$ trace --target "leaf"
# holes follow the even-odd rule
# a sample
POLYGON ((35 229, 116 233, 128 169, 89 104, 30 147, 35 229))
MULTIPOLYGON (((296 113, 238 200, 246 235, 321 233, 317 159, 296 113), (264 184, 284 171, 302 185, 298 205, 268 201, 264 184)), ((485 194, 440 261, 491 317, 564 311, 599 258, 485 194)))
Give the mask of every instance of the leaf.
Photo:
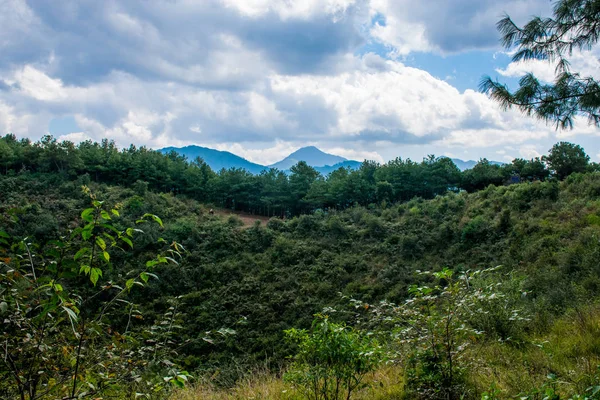
POLYGON ((104 251, 103 254, 104 259, 108 262, 110 261, 110 256, 108 252, 104 251))
POLYGON ((132 278, 126 281, 126 287, 129 291, 132 288, 135 282, 136 281, 132 278))
POLYGON ((149 272, 145 272, 145 274, 157 280, 159 279, 157 275, 149 272))
POLYGON ((140 274, 140 278, 145 282, 143 283, 147 283, 149 278, 148 274, 144 272, 143 272, 140 274))
POLYGON ((91 271, 90 276, 90 280, 93 284, 95 287, 100 275, 101 271, 97 268, 92 268, 91 271))
POLYGON ((81 235, 84 240, 89 240, 91 237, 92 236, 93 224, 90 224, 85 227, 84 227, 81 232, 81 235))
POLYGON ((5 313, 8 309, 8 304, 5 302, 0 302, 0 312, 5 313))
POLYGON ((0 237, 6 238, 10 238, 10 237, 6 232, 2 231, 0 231, 0 237))
POLYGON ((54 288, 55 292, 57 292, 58 293, 63 291, 63 289, 62 285, 58 284, 54 284, 54 288))
POLYGON ((70 319, 74 322, 76 322, 78 318, 75 312, 69 308, 64 306, 61 307, 67 312, 67 313, 70 319))
POLYGON ((106 244, 104 240, 102 238, 98 237, 96 239, 96 243, 103 251, 106 250, 106 244))
POLYGON ((161 219, 157 216, 153 214, 147 213, 141 218, 145 219, 143 218, 149 217, 159 224, 162 228, 163 227, 163 223, 161 219))
POLYGON ((126 237, 122 237, 121 240, 122 240, 126 243, 133 249, 133 245, 132 241, 128 238, 126 237))
POLYGON ((86 265, 81 265, 79 273, 80 273, 84 272, 86 275, 89 274, 91 269, 90 266, 86 265))
POLYGON ((114 215, 118 217, 120 216, 119 212, 115 209, 112 209, 111 211, 113 215, 114 215))
POLYGON ((126 234, 131 237, 133 236, 133 228, 127 228, 126 230, 126 234))
POLYGON ((93 223, 93 218, 92 213, 96 210, 93 208, 88 208, 84 210, 83 210, 81 214, 81 218, 86 221, 91 223, 92 221, 93 223))
POLYGON ((85 247, 83 248, 82 248, 78 251, 77 252, 74 257, 74 260, 77 260, 82 256, 89 251, 89 248, 85 247))
POLYGON ((107 211, 102 210, 101 213, 101 217, 105 220, 111 220, 111 218, 107 211))

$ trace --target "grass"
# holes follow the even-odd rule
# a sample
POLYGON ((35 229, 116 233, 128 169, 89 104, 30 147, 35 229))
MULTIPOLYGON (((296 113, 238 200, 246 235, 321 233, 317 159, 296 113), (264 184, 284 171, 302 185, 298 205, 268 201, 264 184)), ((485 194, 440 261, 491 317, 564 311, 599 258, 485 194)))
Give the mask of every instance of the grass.
MULTIPOLYGON (((593 385, 599 385, 600 347, 600 306, 591 306, 585 310, 574 310, 555 322, 549 332, 531 337, 525 344, 519 345, 495 342, 489 342, 473 347, 467 356, 471 365, 468 376, 468 386, 472 388, 470 398, 479 399, 482 393, 494 386, 502 392, 498 398, 504 399, 525 397, 535 389, 547 384, 549 375, 555 375, 561 399, 567 399, 577 393, 584 393, 587 388, 593 385)), ((305 398, 300 391, 282 380, 280 375, 259 372, 248 376, 229 389, 216 388, 209 379, 198 381, 195 385, 174 393, 170 400, 196 400, 200 399, 229 400, 264 399, 299 400, 305 398)), ((407 398, 403 389, 404 372, 400 366, 386 366, 369 375, 366 382, 367 386, 352 396, 354 400, 398 400, 407 398)))

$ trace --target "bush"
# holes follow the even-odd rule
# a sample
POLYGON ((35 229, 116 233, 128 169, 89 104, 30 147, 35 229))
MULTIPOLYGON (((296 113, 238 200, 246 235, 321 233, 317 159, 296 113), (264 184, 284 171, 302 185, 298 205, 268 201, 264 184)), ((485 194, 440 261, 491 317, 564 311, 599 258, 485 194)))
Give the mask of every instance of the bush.
POLYGON ((317 316, 313 323, 311 331, 292 329, 285 331, 286 336, 300 346, 289 372, 284 375, 287 381, 297 384, 309 400, 327 400, 350 399, 353 392, 362 386, 362 381, 365 375, 375 369, 381 360, 381 354, 377 342, 342 324, 331 323, 327 316, 317 316))

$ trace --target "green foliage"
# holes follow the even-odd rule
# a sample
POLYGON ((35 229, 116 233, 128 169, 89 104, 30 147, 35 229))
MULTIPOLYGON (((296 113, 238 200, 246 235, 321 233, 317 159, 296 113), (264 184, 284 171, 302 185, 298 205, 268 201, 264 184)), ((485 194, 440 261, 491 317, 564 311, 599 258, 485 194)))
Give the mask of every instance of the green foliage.
MULTIPOLYGON (((167 353, 157 346, 140 346, 143 334, 133 329, 133 318, 142 316, 137 306, 126 297, 134 286, 146 287, 150 277, 157 279, 152 265, 127 271, 127 276, 115 281, 102 279, 107 271, 116 267, 110 254, 126 251, 123 246, 132 250, 134 233, 144 233, 138 229, 117 229, 112 223, 121 216, 117 208, 105 208, 105 203, 97 199, 86 186, 84 190, 93 205, 81 212, 81 224, 66 236, 40 246, 26 238, 19 240, 4 232, 0 233, 0 309, 3 321, 1 333, 4 366, 0 371, 0 394, 5 398, 37 399, 64 398, 88 398, 119 394, 124 388, 136 386, 144 396, 151 397, 163 390, 163 385, 151 376, 158 372, 167 353), (82 283, 82 276, 87 276, 93 287, 82 283)), ((175 243, 167 252, 172 256, 181 254, 175 243)), ((175 259, 158 255, 165 262, 175 259)), ((160 223, 157 216, 150 217, 160 223)))
POLYGON ((285 379, 299 386, 307 398, 313 400, 327 400, 350 399, 354 391, 361 388, 365 375, 374 370, 381 361, 381 351, 377 342, 344 325, 331 322, 327 316, 318 315, 314 321, 310 332, 305 330, 290 329, 285 331, 287 337, 298 344, 298 351, 294 357, 294 361, 289 370, 285 375, 285 379))
POLYGON ((566 142, 562 142, 555 144, 549 151, 549 155, 543 158, 549 165, 550 169, 555 173, 558 178, 562 180, 573 173, 581 173, 587 170, 590 158, 585 152, 581 146, 566 142))
POLYGON ((585 116, 596 126, 600 125, 600 86, 597 80, 571 71, 568 58, 574 50, 586 50, 596 44, 600 35, 598 4, 597 0, 559 0, 554 5, 553 18, 534 17, 522 27, 517 26, 508 15, 498 22, 497 26, 502 36, 503 43, 506 49, 514 52, 513 61, 518 62, 526 60, 543 60, 556 64, 555 80, 551 85, 540 82, 531 72, 520 79, 518 90, 511 92, 507 86, 484 76, 480 86, 482 91, 487 93, 505 109, 516 107, 526 114, 545 120, 555 122, 558 128, 572 128, 575 116, 585 116))
MULTIPOLYGON (((174 152, 165 154, 142 147, 119 150, 114 143, 104 140, 100 143, 88 141, 76 145, 68 141, 60 142, 48 135, 39 142, 33 143, 27 139, 19 140, 12 134, 0 138, 0 175, 37 176, 52 174, 57 181, 70 181, 85 186, 92 182, 129 187, 138 196, 130 198, 126 206, 131 212, 139 212, 144 209, 143 200, 149 191, 162 192, 210 203, 223 208, 271 217, 287 218, 321 210, 325 212, 348 209, 357 205, 374 208, 376 204, 385 205, 408 201, 414 198, 431 199, 438 195, 465 190, 471 192, 482 190, 491 185, 498 186, 521 182, 545 181, 551 174, 546 164, 553 160, 555 174, 560 180, 572 173, 593 171, 595 167, 586 161, 583 168, 577 146, 566 143, 557 144, 548 157, 528 160, 515 159, 512 164, 497 165, 482 159, 472 169, 461 172, 449 158, 430 155, 419 162, 398 158, 382 165, 371 161, 364 161, 358 170, 340 168, 324 177, 303 161, 292 167, 289 174, 275 170, 262 171, 258 176, 237 168, 215 172, 202 160, 190 161, 174 152), (569 149, 566 161, 560 161, 558 149, 569 149)), ((52 237, 52 220, 39 226, 39 236, 46 234, 52 237)))
POLYGON ((468 322, 481 304, 496 296, 493 287, 475 288, 472 281, 484 271, 469 272, 457 275, 447 268, 432 274, 436 281, 436 285, 410 286, 409 293, 413 296, 401 306, 392 306, 391 317, 397 322, 393 334, 399 342, 401 356, 407 358, 407 389, 413 392, 414 397, 448 399, 458 399, 467 392, 465 385, 465 373, 470 361, 464 356, 465 352, 483 332, 473 328, 468 322))

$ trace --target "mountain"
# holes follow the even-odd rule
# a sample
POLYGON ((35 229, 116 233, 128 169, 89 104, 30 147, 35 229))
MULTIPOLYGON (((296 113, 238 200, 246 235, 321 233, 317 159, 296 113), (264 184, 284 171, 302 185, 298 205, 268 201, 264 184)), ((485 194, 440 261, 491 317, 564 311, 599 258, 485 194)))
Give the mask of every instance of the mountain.
POLYGON ((276 168, 280 170, 288 170, 300 161, 304 161, 309 165, 313 167, 320 167, 333 166, 349 161, 342 157, 326 153, 313 146, 308 146, 297 150, 284 159, 276 163, 269 166, 271 168, 276 168))
POLYGON ((360 168, 362 162, 350 160, 346 160, 346 161, 338 163, 333 165, 329 165, 318 167, 313 167, 318 171, 324 176, 325 176, 334 171, 340 168, 349 168, 353 170, 360 168))
MULTIPOLYGON (((223 168, 227 169, 232 168, 242 168, 253 174, 258 174, 264 170, 271 168, 276 168, 282 171, 289 172, 290 168, 300 161, 304 161, 325 176, 330 173, 340 168, 345 168, 358 169, 362 163, 358 161, 348 160, 346 158, 326 153, 313 146, 304 147, 297 150, 282 160, 269 166, 265 166, 251 162, 230 152, 217 150, 194 145, 180 148, 169 147, 158 150, 163 153, 167 153, 173 150, 180 154, 186 156, 191 162, 197 157, 202 158, 214 171, 218 171, 223 168)), ((472 168, 478 162, 473 160, 465 161, 454 158, 452 160, 461 171, 472 168)), ((489 161, 493 164, 503 165, 502 162, 494 161, 489 161)))
MULTIPOLYGON (((473 168, 477 163, 477 161, 472 160, 464 161, 459 159, 453 158, 451 159, 458 168, 462 171, 473 168)), ((504 165, 504 163, 497 161, 490 161, 491 164, 500 165, 504 165)))
POLYGON ((171 147, 164 148, 158 151, 163 153, 167 153, 173 150, 182 155, 187 157, 189 161, 193 161, 197 157, 202 158, 213 170, 217 172, 223 168, 227 169, 232 168, 242 168, 253 174, 259 174, 261 171, 269 169, 267 167, 251 162, 241 157, 229 152, 216 150, 199 146, 192 145, 181 148, 171 147))

